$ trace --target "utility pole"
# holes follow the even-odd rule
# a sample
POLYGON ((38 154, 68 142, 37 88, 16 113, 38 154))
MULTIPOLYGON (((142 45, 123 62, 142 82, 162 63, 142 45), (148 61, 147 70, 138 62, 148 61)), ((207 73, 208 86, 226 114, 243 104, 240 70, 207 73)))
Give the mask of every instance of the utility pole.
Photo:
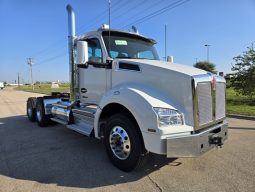
POLYGON ((32 89, 34 90, 33 78, 32 71, 32 67, 33 61, 32 63, 32 58, 27 58, 27 63, 30 67, 30 74, 32 89))
POLYGON ((207 44, 203 45, 206 47, 207 47, 207 62, 209 62, 209 49, 211 45, 207 44))
POLYGON ((167 61, 167 25, 165 25, 165 61, 167 61))
POLYGON ((18 87, 20 87, 20 82, 19 71, 18 74, 18 87))

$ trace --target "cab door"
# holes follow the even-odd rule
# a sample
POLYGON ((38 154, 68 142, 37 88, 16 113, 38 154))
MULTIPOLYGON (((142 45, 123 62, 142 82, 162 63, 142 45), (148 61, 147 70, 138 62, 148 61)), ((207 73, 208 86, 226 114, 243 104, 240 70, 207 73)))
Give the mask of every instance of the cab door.
POLYGON ((98 104, 100 101, 103 95, 105 94, 107 86, 107 66, 105 65, 103 53, 102 48, 102 46, 98 38, 91 38, 86 40, 88 43, 88 67, 86 68, 79 68, 79 86, 80 98, 81 102, 85 103, 98 104))

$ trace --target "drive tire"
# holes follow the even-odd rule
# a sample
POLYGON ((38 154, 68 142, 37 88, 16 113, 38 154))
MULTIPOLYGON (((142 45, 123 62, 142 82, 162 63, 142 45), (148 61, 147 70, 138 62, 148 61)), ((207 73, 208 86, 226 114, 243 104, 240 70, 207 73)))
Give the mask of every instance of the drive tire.
POLYGON ((45 110, 43 100, 42 98, 38 98, 36 104, 36 120, 38 124, 40 127, 44 127, 48 125, 49 125, 50 121, 50 119, 49 115, 47 115, 45 114, 45 110))
POLYGON ((31 98, 29 98, 27 102, 27 116, 30 121, 33 122, 36 120, 36 112, 34 107, 33 106, 33 99, 31 98))
POLYGON ((106 150, 108 156, 113 165, 125 172, 129 172, 133 170, 142 166, 146 158, 146 152, 142 138, 141 133, 137 124, 134 119, 127 114, 116 114, 111 116, 107 122, 104 131, 104 143, 106 150), (116 154, 120 151, 123 151, 122 156, 116 154), (118 141, 118 136, 122 142, 118 141), (124 151, 128 149, 128 152, 124 151), (118 143, 119 147, 116 143, 118 143), (120 149, 121 147, 122 145, 122 149, 120 149), (117 131, 115 130, 120 129, 117 131))

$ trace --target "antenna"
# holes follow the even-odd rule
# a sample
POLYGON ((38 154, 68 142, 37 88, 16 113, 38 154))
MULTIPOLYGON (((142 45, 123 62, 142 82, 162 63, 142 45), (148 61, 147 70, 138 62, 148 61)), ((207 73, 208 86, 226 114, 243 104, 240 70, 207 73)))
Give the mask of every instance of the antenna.
POLYGON ((165 61, 167 61, 167 25, 165 25, 165 61))
POLYGON ((108 49, 109 51, 108 56, 110 57, 111 56, 110 53, 110 33, 111 19, 111 0, 108 1, 109 9, 109 30, 108 28, 109 32, 108 45, 108 49))
POLYGON ((109 29, 110 27, 111 22, 110 24, 111 21, 110 18, 111 20, 111 0, 108 0, 109 11, 108 15, 109 13, 109 19, 108 17, 109 21, 108 20, 109 24, 109 29))

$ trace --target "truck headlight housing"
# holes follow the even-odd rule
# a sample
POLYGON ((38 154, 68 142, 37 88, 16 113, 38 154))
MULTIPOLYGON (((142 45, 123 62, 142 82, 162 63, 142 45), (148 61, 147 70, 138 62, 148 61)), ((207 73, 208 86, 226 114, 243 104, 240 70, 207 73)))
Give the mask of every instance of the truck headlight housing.
POLYGON ((153 109, 157 115, 158 117, 158 123, 160 127, 164 126, 173 125, 183 125, 183 115, 179 112, 175 110, 166 108, 162 108, 154 107, 153 109))

